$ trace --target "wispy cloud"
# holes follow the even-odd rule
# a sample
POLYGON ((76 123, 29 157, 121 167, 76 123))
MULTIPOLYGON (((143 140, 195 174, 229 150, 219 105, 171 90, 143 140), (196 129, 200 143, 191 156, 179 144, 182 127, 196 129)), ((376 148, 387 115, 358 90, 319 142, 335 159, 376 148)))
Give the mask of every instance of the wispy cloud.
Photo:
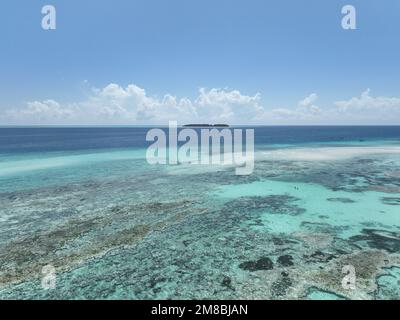
POLYGON ((295 108, 275 108, 271 110, 272 118, 276 117, 276 120, 281 121, 287 120, 292 123, 293 122, 298 122, 299 124, 308 123, 318 123, 318 121, 321 121, 321 111, 320 107, 316 106, 315 104, 318 99, 318 95, 316 93, 312 93, 305 97, 304 99, 300 100, 295 108))
POLYGON ((311 94, 299 102, 299 106, 300 110, 297 111, 302 112, 306 112, 317 113, 321 111, 320 107, 319 107, 316 105, 315 104, 318 99, 318 95, 315 93, 313 93, 311 94))
POLYGON ((335 104, 337 107, 345 111, 350 110, 358 110, 362 111, 369 110, 383 110, 400 111, 400 98, 396 97, 385 97, 383 96, 379 97, 375 97, 371 96, 371 90, 367 89, 358 97, 354 97, 348 100, 341 101, 337 101, 335 104))

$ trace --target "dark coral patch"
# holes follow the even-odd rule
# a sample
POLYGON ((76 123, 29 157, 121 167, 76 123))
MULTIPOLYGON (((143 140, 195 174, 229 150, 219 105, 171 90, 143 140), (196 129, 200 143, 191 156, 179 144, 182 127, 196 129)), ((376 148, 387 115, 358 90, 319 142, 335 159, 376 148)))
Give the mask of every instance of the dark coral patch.
POLYGON ((382 230, 372 229, 363 229, 362 234, 351 237, 350 240, 358 244, 366 244, 369 248, 380 249, 385 250, 390 253, 395 253, 400 252, 400 235, 399 233, 382 230))
POLYGON ((233 287, 231 278, 227 276, 224 276, 222 281, 221 284, 222 286, 227 288, 233 291, 235 291, 235 288, 233 287))
POLYGON ((272 214, 281 214, 298 215, 304 213, 305 209, 298 206, 294 203, 299 200, 298 198, 286 195, 272 195, 263 197, 259 196, 249 197, 243 197, 232 201, 226 204, 226 207, 236 212, 261 211, 266 211, 272 214))
POLYGON ((278 260, 277 260, 280 265, 285 267, 292 266, 294 265, 293 261, 293 257, 290 255, 283 255, 278 258, 278 260))
POLYGON ((306 256, 307 259, 314 262, 327 262, 335 258, 336 258, 336 256, 332 254, 324 252, 320 250, 317 250, 309 256, 306 256))
POLYGON ((400 198, 396 197, 385 197, 381 199, 382 202, 387 205, 396 206, 400 206, 400 198))
POLYGON ((355 201, 349 198, 344 198, 338 197, 340 198, 328 198, 327 200, 331 202, 337 202, 349 204, 351 203, 355 203, 355 201))
POLYGON ((240 264, 239 267, 240 268, 244 270, 253 272, 254 271, 265 270, 269 270, 273 269, 273 262, 267 257, 263 257, 256 261, 247 261, 240 264))
POLYGON ((271 290, 273 295, 276 296, 284 296, 286 295, 288 290, 292 285, 293 284, 290 278, 286 277, 284 277, 276 281, 272 284, 271 290))

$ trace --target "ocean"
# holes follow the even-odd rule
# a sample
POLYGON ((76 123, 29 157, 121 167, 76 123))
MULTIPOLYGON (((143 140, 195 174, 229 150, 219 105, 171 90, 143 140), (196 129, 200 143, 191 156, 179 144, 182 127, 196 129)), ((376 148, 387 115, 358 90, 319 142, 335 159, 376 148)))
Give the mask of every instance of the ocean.
POLYGON ((0 299, 374 299, 400 299, 400 126, 354 126, 268 127, 259 126, 255 128, 255 167, 252 175, 238 177, 231 166, 167 165, 149 165, 145 158, 146 149, 150 144, 145 138, 149 128, 141 127, 0 127, 0 299), (43 283, 47 276, 45 266, 54 267, 55 289, 44 288, 43 283))

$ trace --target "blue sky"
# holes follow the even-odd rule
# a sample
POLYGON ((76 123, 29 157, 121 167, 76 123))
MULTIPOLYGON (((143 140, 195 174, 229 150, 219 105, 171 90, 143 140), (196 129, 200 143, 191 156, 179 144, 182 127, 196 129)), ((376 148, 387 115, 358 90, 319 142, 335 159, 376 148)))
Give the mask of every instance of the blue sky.
POLYGON ((349 0, 345 1, 297 0, 167 0, 63 0, 4 0, 1 4, 0 31, 0 124, 132 124, 165 122, 169 120, 189 121, 199 119, 237 123, 294 124, 400 124, 400 118, 400 2, 396 0, 349 0), (57 30, 45 31, 41 28, 41 7, 47 4, 55 5, 57 12, 57 30), (341 8, 348 3, 357 9, 357 30, 342 30, 341 25, 341 8))

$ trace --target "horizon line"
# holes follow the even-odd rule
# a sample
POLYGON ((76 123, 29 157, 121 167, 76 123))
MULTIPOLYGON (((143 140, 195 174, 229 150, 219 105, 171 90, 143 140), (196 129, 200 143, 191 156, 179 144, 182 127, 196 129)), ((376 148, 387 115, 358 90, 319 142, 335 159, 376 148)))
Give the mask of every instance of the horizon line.
MULTIPOLYGON (((138 128, 169 127, 168 124, 164 124, 122 125, 105 125, 107 124, 93 125, 86 124, 80 125, 74 125, 70 124, 62 125, 40 125, 35 124, 31 125, 0 125, 0 129, 11 128, 138 128)), ((400 127, 400 124, 298 124, 279 124, 275 125, 271 124, 257 124, 253 125, 249 124, 233 124, 225 128, 225 129, 237 127, 400 127)), ((185 124, 181 125, 177 125, 184 128, 185 124)))

